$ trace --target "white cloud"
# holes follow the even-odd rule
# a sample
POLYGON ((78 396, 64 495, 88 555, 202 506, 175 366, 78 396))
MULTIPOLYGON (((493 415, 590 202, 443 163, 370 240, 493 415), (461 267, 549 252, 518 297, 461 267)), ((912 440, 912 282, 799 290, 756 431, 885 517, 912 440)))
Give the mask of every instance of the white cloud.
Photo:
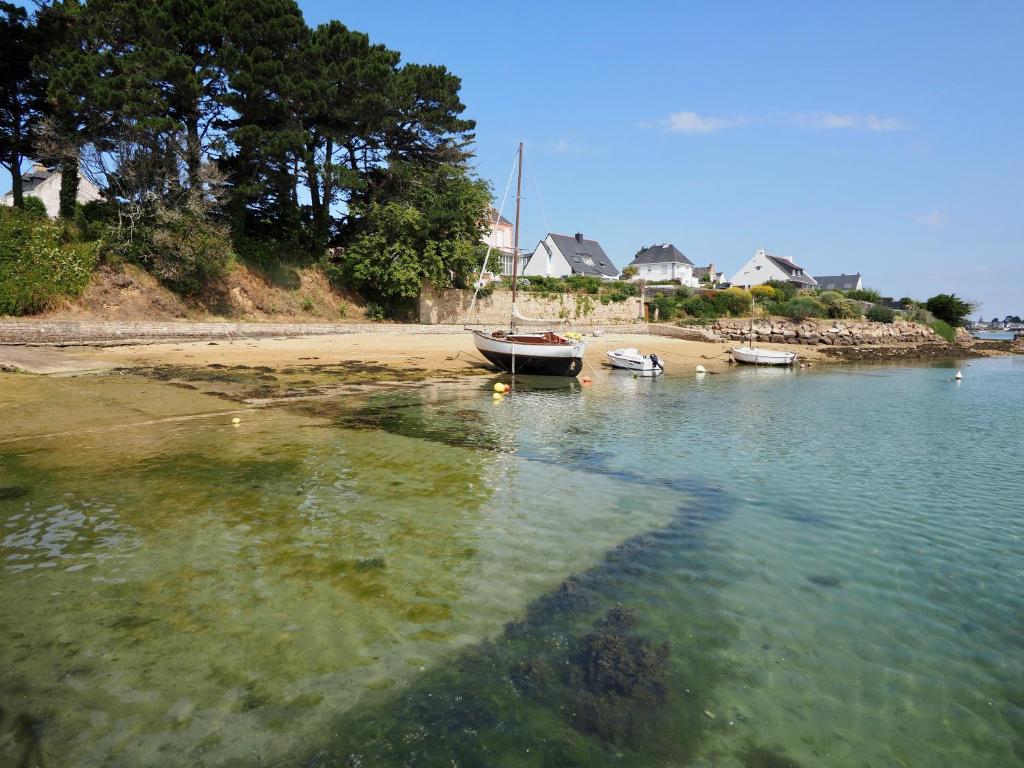
POLYGON ((738 126, 749 122, 744 116, 725 117, 703 116, 691 111, 673 112, 660 123, 668 132, 678 132, 692 134, 702 134, 713 133, 723 129, 738 126))
POLYGON ((781 123, 812 130, 849 130, 873 132, 888 132, 908 129, 908 125, 896 118, 869 114, 862 115, 827 112, 799 112, 779 113, 765 117, 743 115, 725 116, 702 115, 694 111, 678 111, 670 114, 662 120, 639 124, 643 128, 658 127, 670 133, 707 134, 752 123, 781 123))
POLYGON ((916 214, 914 218, 917 222, 925 225, 931 228, 936 229, 942 227, 947 218, 946 214, 939 210, 933 210, 928 212, 916 214))
POLYGON ((550 151, 555 154, 559 154, 564 153, 568 151, 570 147, 568 140, 564 138, 559 138, 558 141, 553 144, 550 151))
POLYGON ((873 114, 861 115, 826 112, 796 112, 783 115, 786 121, 799 127, 818 130, 844 129, 863 130, 874 132, 884 132, 902 130, 908 128, 903 122, 895 118, 881 116, 873 114))

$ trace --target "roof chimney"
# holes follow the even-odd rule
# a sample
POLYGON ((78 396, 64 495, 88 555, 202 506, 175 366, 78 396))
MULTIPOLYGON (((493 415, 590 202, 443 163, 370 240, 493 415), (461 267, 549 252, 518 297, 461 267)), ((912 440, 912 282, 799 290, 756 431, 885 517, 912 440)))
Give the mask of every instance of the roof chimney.
POLYGON ((575 235, 575 239, 577 243, 582 243, 583 237, 582 233, 577 232, 575 235))

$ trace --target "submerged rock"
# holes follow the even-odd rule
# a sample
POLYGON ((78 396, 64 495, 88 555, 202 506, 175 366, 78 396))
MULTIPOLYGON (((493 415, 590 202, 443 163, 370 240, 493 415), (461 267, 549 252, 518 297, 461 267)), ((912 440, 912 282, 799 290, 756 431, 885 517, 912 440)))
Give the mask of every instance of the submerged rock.
POLYGON ((11 486, 0 486, 0 501, 17 499, 26 496, 29 492, 29 488, 22 485, 15 485, 11 486))
POLYGON ((818 586, 829 588, 838 588, 842 587, 842 583, 837 577, 828 575, 811 575, 806 577, 809 582, 818 586))

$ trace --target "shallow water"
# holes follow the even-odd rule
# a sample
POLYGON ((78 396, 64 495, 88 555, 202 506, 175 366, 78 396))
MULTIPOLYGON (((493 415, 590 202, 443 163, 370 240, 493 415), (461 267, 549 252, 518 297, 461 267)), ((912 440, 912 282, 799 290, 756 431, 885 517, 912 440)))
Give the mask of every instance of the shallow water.
POLYGON ((716 377, 602 378, 590 388, 529 383, 497 406, 479 380, 371 395, 320 398, 256 410, 157 382, 124 376, 68 379, 0 376, 0 764, 36 750, 55 765, 381 765, 1024 766, 1024 473, 1024 359, 1002 358, 963 364, 964 382, 947 382, 955 367, 744 370, 716 377))

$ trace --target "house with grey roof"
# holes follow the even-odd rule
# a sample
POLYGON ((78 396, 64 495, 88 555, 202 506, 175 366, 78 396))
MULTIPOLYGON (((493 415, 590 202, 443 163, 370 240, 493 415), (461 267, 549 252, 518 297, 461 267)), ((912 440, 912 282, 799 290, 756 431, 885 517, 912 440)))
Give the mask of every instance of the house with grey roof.
POLYGON ((851 275, 843 274, 836 276, 818 276, 815 278, 821 290, 847 291, 852 290, 862 290, 863 286, 861 275, 857 273, 851 275))
POLYGON ((694 266, 693 271, 693 275, 699 283, 707 283, 713 286, 719 285, 726 282, 726 278, 725 273, 716 269, 715 265, 712 263, 705 267, 700 267, 694 266))
POLYGON ((549 233, 537 246, 528 259, 522 270, 524 276, 536 276, 567 277, 571 275, 588 275, 600 277, 604 279, 614 279, 618 277, 619 271, 599 243, 595 240, 587 239, 580 233, 573 236, 549 233))
POLYGON ((662 243, 643 247, 636 255, 629 265, 637 269, 637 273, 633 280, 656 281, 674 281, 686 286, 697 287, 699 282, 694 275, 694 265, 680 250, 670 243, 662 243))
MULTIPOLYGON (((49 217, 54 219, 59 215, 60 201, 61 174, 58 170, 49 168, 41 163, 34 163, 31 169, 22 175, 23 195, 37 197, 42 201, 49 217)), ((80 175, 76 201, 82 205, 102 198, 99 189, 87 179, 80 175)), ((13 190, 6 193, 0 202, 4 205, 14 206, 13 190)))
POLYGON ((779 257, 767 254, 764 249, 758 249, 752 258, 737 271, 730 282, 734 286, 747 288, 774 280, 793 283, 801 288, 816 288, 818 284, 814 277, 808 274, 803 268, 787 257, 779 257))

